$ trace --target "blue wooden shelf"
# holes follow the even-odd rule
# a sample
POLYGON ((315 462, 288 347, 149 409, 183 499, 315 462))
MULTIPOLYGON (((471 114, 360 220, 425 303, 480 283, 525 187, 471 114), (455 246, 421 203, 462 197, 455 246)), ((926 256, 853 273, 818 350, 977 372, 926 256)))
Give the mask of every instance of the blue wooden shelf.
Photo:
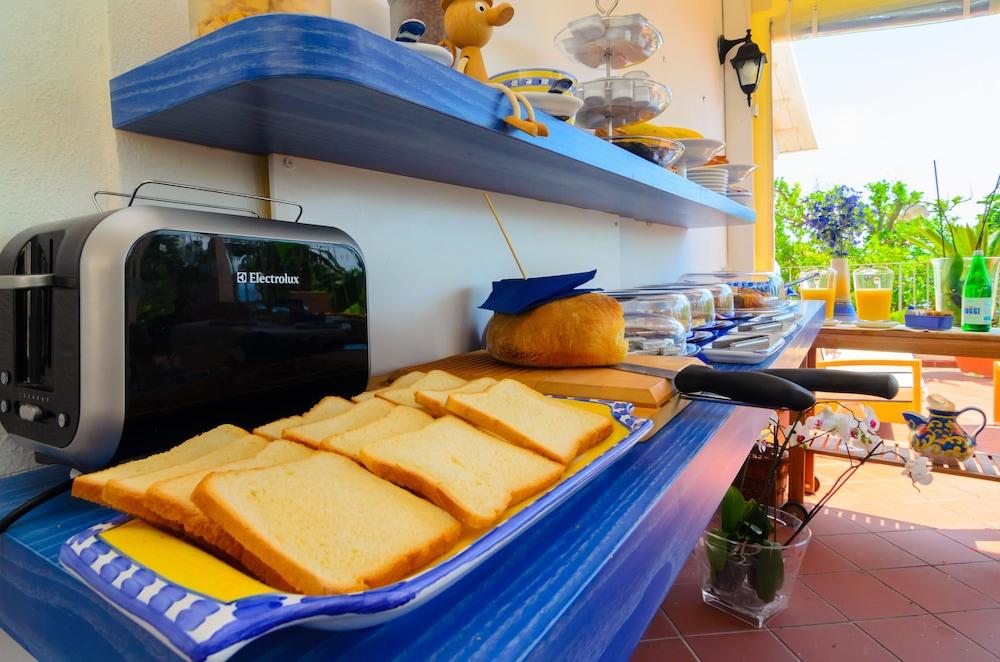
MULTIPOLYGON (((648 625, 769 415, 766 411, 696 402, 526 533, 420 609, 386 625, 358 632, 336 633, 294 628, 279 631, 249 645, 236 656, 242 660, 390 660, 627 659, 648 625)), ((69 536, 107 519, 112 512, 65 495, 31 512, 0 539, 0 625, 39 659, 126 660, 175 659, 167 648, 64 571, 57 563, 58 549, 69 536)), ((0 516, 66 476, 66 469, 50 468, 0 480, 0 516)), ((824 313, 821 302, 810 304, 806 327, 791 339, 784 350, 759 367, 799 367, 818 334, 824 313)), ((718 366, 721 370, 743 370, 748 366, 718 366)))
POLYGON ((754 222, 754 211, 564 123, 549 118, 550 138, 538 139, 509 129, 501 119, 511 112, 502 94, 386 39, 349 23, 318 17, 273 14, 244 19, 111 80, 112 122, 117 129, 254 154, 279 153, 608 212, 631 218, 682 227, 703 227, 754 222))

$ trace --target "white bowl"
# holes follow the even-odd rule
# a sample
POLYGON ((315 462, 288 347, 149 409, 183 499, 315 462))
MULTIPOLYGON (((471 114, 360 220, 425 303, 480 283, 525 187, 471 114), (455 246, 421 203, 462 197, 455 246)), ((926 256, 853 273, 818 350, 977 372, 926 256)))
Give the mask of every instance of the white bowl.
POLYGON ((725 142, 712 139, 679 139, 678 142, 682 143, 685 147, 685 151, 682 157, 675 165, 681 169, 695 168, 704 165, 725 148, 725 142))
POLYGON ((445 66, 449 67, 453 66, 454 58, 450 51, 446 48, 431 44, 419 43, 412 43, 396 42, 401 45, 425 56, 445 66))
POLYGON ((573 118, 583 105, 583 100, 570 94, 556 94, 544 92, 525 92, 521 94, 536 108, 557 118, 573 118))

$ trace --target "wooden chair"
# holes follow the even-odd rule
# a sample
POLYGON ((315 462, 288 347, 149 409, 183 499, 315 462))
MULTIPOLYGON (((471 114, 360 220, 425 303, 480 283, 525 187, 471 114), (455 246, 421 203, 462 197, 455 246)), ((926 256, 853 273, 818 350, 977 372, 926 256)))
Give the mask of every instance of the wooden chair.
POLYGON ((908 368, 913 381, 900 378, 900 391, 894 400, 872 399, 868 396, 850 396, 839 394, 817 393, 817 400, 834 400, 849 408, 857 415, 862 415, 864 405, 870 406, 882 423, 905 423, 901 412, 908 411, 922 412, 923 405, 922 360, 916 358, 906 359, 851 359, 817 360, 816 364, 817 368, 853 369, 860 372, 891 372, 905 377, 907 373, 890 368, 908 368))

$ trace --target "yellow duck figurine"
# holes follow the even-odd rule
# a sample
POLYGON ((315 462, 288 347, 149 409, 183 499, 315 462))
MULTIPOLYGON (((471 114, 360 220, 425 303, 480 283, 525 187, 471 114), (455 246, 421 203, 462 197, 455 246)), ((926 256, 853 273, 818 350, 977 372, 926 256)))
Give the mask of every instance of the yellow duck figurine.
POLYGON ((504 119, 506 123, 533 136, 549 136, 547 127, 536 120, 533 106, 523 97, 503 85, 490 83, 481 50, 491 39, 494 27, 506 25, 514 18, 514 7, 505 2, 494 6, 494 0, 442 0, 446 38, 441 44, 450 50, 455 59, 454 69, 503 92, 513 107, 513 114, 504 119), (522 118, 522 106, 528 118, 522 118))

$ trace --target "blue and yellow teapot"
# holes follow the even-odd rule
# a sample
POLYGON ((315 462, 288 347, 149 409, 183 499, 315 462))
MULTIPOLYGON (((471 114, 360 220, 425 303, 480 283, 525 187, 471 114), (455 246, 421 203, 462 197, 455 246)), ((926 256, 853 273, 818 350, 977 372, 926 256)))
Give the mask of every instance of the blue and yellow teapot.
POLYGON ((987 416, 980 408, 970 407, 956 411, 954 403, 938 395, 929 395, 928 400, 929 417, 925 418, 918 413, 906 412, 902 414, 912 432, 910 444, 914 451, 932 460, 944 462, 953 461, 964 461, 973 457, 976 447, 976 438, 987 426, 987 416), (957 417, 968 411, 975 411, 983 415, 983 424, 975 434, 970 435, 957 423, 957 417))

